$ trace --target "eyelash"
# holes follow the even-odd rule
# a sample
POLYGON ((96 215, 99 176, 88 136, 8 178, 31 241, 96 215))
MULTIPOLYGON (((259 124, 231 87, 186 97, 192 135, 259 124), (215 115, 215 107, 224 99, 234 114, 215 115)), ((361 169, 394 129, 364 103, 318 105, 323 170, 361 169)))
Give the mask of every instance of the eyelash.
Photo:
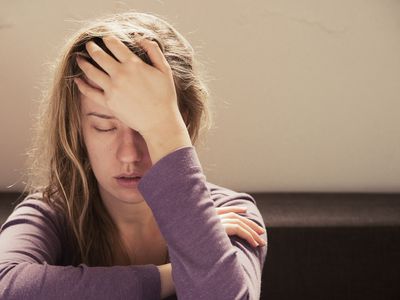
POLYGON ((100 132, 110 132, 115 130, 117 128, 113 128, 105 130, 100 129, 96 127, 94 127, 95 129, 96 130, 100 132))

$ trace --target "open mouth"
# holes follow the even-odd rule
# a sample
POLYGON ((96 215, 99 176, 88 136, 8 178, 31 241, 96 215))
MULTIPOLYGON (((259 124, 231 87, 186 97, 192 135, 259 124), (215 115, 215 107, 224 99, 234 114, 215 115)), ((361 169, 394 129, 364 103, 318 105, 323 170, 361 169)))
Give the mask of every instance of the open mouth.
POLYGON ((122 186, 125 187, 133 187, 137 186, 138 183, 141 178, 142 177, 120 177, 116 178, 118 183, 122 186))

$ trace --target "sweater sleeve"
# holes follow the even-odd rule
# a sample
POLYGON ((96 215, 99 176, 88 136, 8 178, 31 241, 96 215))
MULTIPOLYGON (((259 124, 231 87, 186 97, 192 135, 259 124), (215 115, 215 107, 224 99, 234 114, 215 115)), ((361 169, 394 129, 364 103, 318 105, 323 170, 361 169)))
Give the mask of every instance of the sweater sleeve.
POLYGON ((7 299, 155 299, 160 299, 161 283, 158 268, 154 265, 130 266, 95 267, 89 267, 84 264, 77 266, 67 266, 55 265, 67 246, 62 234, 62 223, 51 208, 42 201, 35 199, 26 199, 18 205, 0 229, 0 299, 7 299))
MULTIPOLYGON (((266 247, 251 249, 247 242, 235 237, 230 239, 226 233, 218 216, 199 161, 194 147, 185 147, 177 150, 160 159, 141 179, 138 187, 151 209, 162 233, 167 242, 172 268, 172 274, 178 299, 184 300, 189 299, 260 299, 261 272, 266 253, 266 247)), ((254 204, 251 209, 256 212, 257 222, 265 228, 262 218, 254 204)), ((266 240, 266 233, 262 234, 266 240)))

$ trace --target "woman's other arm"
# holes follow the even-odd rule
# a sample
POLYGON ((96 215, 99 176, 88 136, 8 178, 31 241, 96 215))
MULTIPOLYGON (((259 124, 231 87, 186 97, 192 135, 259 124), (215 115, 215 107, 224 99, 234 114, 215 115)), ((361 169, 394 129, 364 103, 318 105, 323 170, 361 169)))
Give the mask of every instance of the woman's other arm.
POLYGON ((160 299, 160 296, 168 295, 169 290, 163 281, 168 282, 168 271, 164 266, 158 267, 154 265, 133 266, 89 267, 83 264, 76 267, 72 266, 62 266, 56 265, 67 245, 62 237, 62 224, 54 212, 41 200, 27 199, 17 207, 0 229, 0 299, 7 299, 129 299, 160 299), (162 284, 165 290, 161 290, 162 284))

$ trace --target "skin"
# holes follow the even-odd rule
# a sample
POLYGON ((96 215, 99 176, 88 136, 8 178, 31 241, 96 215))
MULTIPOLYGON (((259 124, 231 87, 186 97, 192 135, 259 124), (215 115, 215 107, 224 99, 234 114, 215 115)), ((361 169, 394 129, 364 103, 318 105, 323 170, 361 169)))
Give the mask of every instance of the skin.
POLYGON ((101 125, 99 120, 87 120, 97 118, 92 116, 83 116, 83 132, 93 170, 99 183, 101 196, 123 235, 132 240, 143 240, 149 236, 149 230, 154 232, 156 225, 150 209, 137 189, 133 190, 118 188, 114 177, 124 172, 135 171, 143 174, 155 163, 161 158, 179 148, 192 145, 190 138, 183 120, 179 112, 172 74, 169 66, 156 43, 146 40, 140 45, 149 53, 156 68, 149 66, 133 53, 118 39, 112 36, 104 38, 105 45, 110 49, 120 62, 116 61, 93 42, 86 43, 87 50, 92 57, 107 73, 101 71, 82 59, 76 59, 79 65, 86 75, 88 82, 79 79, 75 80, 82 95, 82 110, 84 114, 94 111, 114 117, 113 124, 104 120, 101 125), (98 125, 113 126, 114 132, 96 132, 94 121, 98 125))
POLYGON ((145 63, 125 46, 119 39, 110 36, 102 39, 106 46, 110 49, 120 62, 117 61, 91 41, 86 44, 87 51, 91 56, 107 73, 103 72, 81 58, 76 60, 88 78, 101 88, 101 90, 93 88, 80 79, 75 80, 81 92, 96 103, 109 109, 113 115, 129 127, 139 132, 146 141, 152 163, 154 164, 163 157, 180 148, 192 146, 189 134, 178 107, 176 94, 171 70, 157 43, 143 38, 139 43, 148 54, 154 65, 153 67, 145 63))
MULTIPOLYGON (((156 223, 150 208, 137 188, 124 188, 119 185, 115 177, 123 173, 136 172, 143 175, 151 168, 152 163, 146 142, 139 132, 132 129, 117 119, 106 119, 99 116, 106 116, 113 117, 112 111, 98 104, 82 94, 81 99, 81 109, 82 133, 88 153, 91 166, 98 182, 99 190, 102 200, 116 224, 122 236, 127 242, 137 240, 143 241, 149 237, 161 237, 156 223), (106 132, 98 130, 110 130, 106 132)), ((88 79, 88 84, 95 88, 100 88, 94 82, 88 79)))
MULTIPOLYGON (((143 175, 156 163, 165 156, 178 149, 192 145, 188 131, 178 108, 172 72, 157 43, 143 38, 139 44, 148 54, 154 66, 148 65, 133 53, 115 36, 103 37, 105 44, 119 61, 111 57, 93 42, 87 42, 86 47, 89 54, 107 73, 98 69, 82 58, 76 59, 85 76, 85 81, 76 77, 75 82, 80 90, 82 131, 92 169, 99 184, 99 190, 103 201, 115 222, 128 248, 139 240, 147 254, 150 248, 162 247, 166 245, 149 206, 137 188, 124 188, 118 185, 114 177, 124 173, 137 172, 143 175), (106 119, 91 115, 90 112, 111 117, 106 119), (98 130, 111 130, 102 132, 98 130)), ((228 235, 237 235, 245 239, 254 246, 265 246, 265 241, 258 236, 266 231, 250 220, 237 214, 246 210, 242 207, 216 208, 222 224, 228 235)), ((172 268, 171 264, 159 265, 161 280, 161 298, 175 293, 171 272, 172 268)), ((140 255, 139 249, 135 249, 135 253, 140 255)))

